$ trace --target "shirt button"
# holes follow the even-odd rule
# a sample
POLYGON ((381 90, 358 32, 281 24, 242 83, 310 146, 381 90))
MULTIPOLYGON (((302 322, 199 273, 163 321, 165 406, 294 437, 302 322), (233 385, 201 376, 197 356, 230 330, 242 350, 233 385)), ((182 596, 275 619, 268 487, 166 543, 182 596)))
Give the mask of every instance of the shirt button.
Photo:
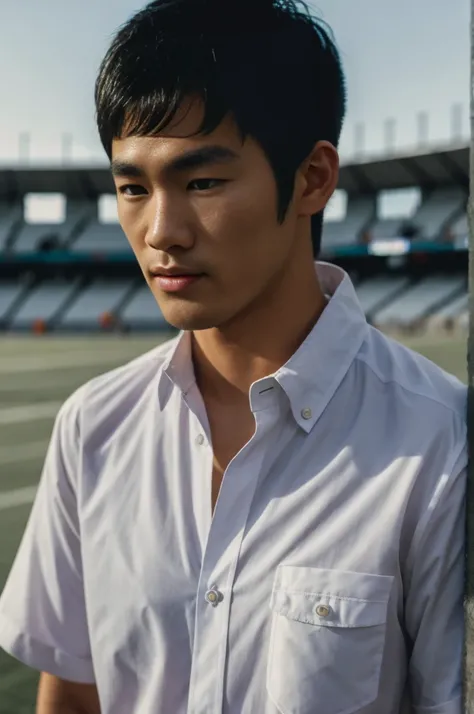
POLYGON ((222 602, 223 598, 222 594, 218 590, 216 586, 208 591, 205 596, 206 602, 216 608, 220 602, 222 602))
POLYGON ((312 411, 310 408, 306 408, 301 411, 301 416, 306 420, 310 420, 312 417, 312 411))
POLYGON ((329 606, 323 605, 319 604, 321 605, 316 606, 315 611, 318 616, 322 618, 327 618, 331 613, 331 609, 329 606))
POLYGON ((199 434, 196 438, 196 442, 198 446, 202 446, 204 444, 205 440, 204 436, 201 434, 199 434))

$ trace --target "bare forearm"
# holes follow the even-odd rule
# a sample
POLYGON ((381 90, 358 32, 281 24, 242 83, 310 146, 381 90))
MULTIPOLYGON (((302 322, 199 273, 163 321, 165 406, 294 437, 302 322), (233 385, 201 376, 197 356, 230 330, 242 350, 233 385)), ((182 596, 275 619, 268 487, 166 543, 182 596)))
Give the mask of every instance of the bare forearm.
POLYGON ((36 714, 101 714, 99 700, 96 687, 92 685, 79 684, 65 681, 48 674, 42 673, 38 690, 36 710, 36 714))

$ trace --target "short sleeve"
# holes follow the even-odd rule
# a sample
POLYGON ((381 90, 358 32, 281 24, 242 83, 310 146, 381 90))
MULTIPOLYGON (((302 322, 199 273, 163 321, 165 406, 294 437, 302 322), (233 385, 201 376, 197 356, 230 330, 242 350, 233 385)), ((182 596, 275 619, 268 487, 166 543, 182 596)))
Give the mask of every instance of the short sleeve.
POLYGON ((21 544, 0 600, 0 645, 5 651, 32 668, 47 672, 60 678, 81 683, 94 683, 83 583, 79 524, 76 497, 76 488, 80 449, 79 418, 82 389, 65 402, 56 418, 37 494, 21 544))
POLYGON ((442 475, 423 521, 420 525, 410 558, 410 573, 405 602, 405 625, 410 643, 409 682, 412 711, 416 714, 462 714, 462 684, 464 628, 463 605, 465 549, 465 502, 467 453, 463 445, 450 472, 442 475))

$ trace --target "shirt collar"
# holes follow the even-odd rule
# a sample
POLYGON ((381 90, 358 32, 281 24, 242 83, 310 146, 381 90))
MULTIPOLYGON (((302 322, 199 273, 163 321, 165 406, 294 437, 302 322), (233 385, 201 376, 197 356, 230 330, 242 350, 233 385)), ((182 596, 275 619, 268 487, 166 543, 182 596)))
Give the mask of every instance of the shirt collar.
MULTIPOLYGON (((293 415, 296 421, 305 432, 309 433, 320 417, 348 370, 367 334, 368 326, 353 285, 348 275, 341 268, 319 261, 315 266, 322 291, 329 297, 329 302, 310 334, 287 363, 268 379, 275 380, 288 397, 293 415)), ((195 382, 191 351, 191 333, 182 332, 175 341, 162 370, 159 389, 160 407, 163 408, 169 389, 174 385, 186 395, 195 382)))
POLYGON ((316 268, 322 291, 330 298, 327 306, 309 335, 289 361, 273 376, 284 391, 289 399, 293 416, 302 429, 309 433, 318 420, 346 374, 367 335, 368 327, 364 312, 359 302, 353 285, 348 275, 341 268, 322 262, 318 262, 316 268))

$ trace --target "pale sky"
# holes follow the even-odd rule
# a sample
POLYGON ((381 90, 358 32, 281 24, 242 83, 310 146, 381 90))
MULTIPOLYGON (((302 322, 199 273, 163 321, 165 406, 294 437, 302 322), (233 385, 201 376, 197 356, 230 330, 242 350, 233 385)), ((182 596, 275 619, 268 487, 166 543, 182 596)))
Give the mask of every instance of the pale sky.
MULTIPOLYGON (((348 157, 353 149, 354 124, 365 121, 367 149, 377 153, 383 149, 383 123, 386 118, 393 117, 397 120, 397 147, 410 147, 416 143, 416 113, 425 110, 430 114, 430 140, 443 143, 450 139, 450 109, 455 102, 463 105, 464 136, 468 137, 469 67, 469 0, 315 0, 311 4, 333 28, 343 59, 348 80, 349 112, 341 150, 348 157)), ((74 136, 74 155, 77 159, 104 162, 105 156, 98 141, 94 122, 93 87, 99 63, 116 28, 145 3, 139 0, 1 0, 0 42, 2 130, 0 134, 0 160, 2 164, 18 159, 18 133, 31 132, 31 157, 34 162, 59 161, 61 153, 61 133, 68 132, 74 136)))

